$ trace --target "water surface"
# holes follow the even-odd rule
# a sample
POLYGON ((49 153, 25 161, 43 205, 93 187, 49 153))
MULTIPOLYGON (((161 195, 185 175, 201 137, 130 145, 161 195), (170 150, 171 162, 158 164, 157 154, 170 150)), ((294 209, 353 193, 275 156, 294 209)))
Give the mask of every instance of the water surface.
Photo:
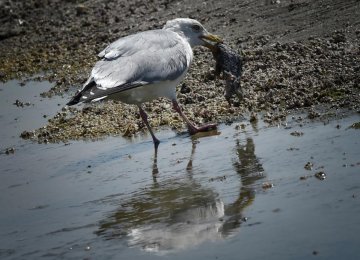
POLYGON ((359 114, 355 114, 327 122, 299 123, 289 117, 285 126, 269 127, 265 123, 250 124, 246 121, 227 125, 220 125, 218 131, 195 137, 170 131, 157 131, 157 136, 161 141, 158 155, 155 159, 150 135, 140 135, 132 140, 112 136, 100 141, 73 141, 68 144, 39 144, 20 139, 19 135, 22 131, 40 127, 68 101, 60 97, 45 100, 38 95, 51 85, 45 82, 28 82, 23 88, 14 81, 0 85, 1 150, 11 146, 15 148, 15 154, 0 154, 0 259, 78 258, 107 259, 286 259, 358 259, 360 255, 360 170, 359 130, 347 127, 360 120, 359 114), (32 103, 30 106, 18 107, 13 104, 17 99, 32 103), (326 174, 325 180, 318 180, 313 174, 321 171, 326 174), (303 167, 309 162, 313 164, 312 171, 303 167), (295 131, 303 132, 301 136, 290 135, 295 131))

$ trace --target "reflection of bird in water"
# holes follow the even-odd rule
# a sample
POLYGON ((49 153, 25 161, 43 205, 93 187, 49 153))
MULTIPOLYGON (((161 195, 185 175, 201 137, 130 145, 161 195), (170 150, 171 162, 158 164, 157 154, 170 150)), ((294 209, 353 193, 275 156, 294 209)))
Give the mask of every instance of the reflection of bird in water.
POLYGON ((211 188, 201 184, 194 177, 196 173, 192 167, 197 141, 193 139, 193 145, 190 160, 186 169, 188 178, 172 179, 159 182, 155 178, 152 186, 132 194, 130 198, 126 200, 122 199, 121 206, 116 212, 102 222, 97 234, 107 239, 125 238, 129 246, 140 248, 147 251, 155 251, 161 253, 176 251, 196 246, 206 241, 224 238, 235 233, 242 221, 242 211, 251 204, 255 196, 252 186, 263 177, 263 169, 255 153, 254 141, 247 137, 245 146, 237 142, 236 147, 237 157, 234 168, 240 179, 240 191, 239 196, 233 203, 225 205, 216 192, 211 188))
POLYGON ((208 240, 213 240, 222 235, 217 232, 221 225, 220 219, 224 216, 224 204, 211 189, 201 187, 201 185, 190 179, 184 180, 171 180, 154 184, 153 186, 136 194, 132 194, 132 198, 122 204, 120 209, 109 219, 105 220, 101 225, 97 234, 103 236, 107 239, 111 239, 125 235, 128 240, 128 245, 132 247, 138 247, 147 251, 170 252, 194 246, 208 240))
POLYGON ((159 224, 145 225, 138 228, 131 229, 131 233, 129 233, 129 246, 134 247, 138 246, 147 251, 153 251, 165 253, 172 251, 176 251, 196 246, 204 242, 219 239, 222 235, 218 232, 222 225, 220 219, 224 213, 224 204, 220 201, 216 201, 215 203, 204 205, 201 207, 189 208, 182 212, 173 219, 173 223, 169 223, 165 227, 163 223, 159 224))
POLYGON ((236 171, 239 175, 241 182, 239 196, 236 201, 226 206, 225 214, 230 217, 229 218, 223 227, 223 232, 228 233, 239 226, 241 224, 242 214, 243 209, 247 207, 252 203, 255 198, 254 185, 256 185, 259 181, 265 177, 264 172, 262 165, 258 159, 255 154, 255 146, 252 138, 248 137, 245 144, 243 146, 237 139, 236 148, 238 159, 233 164, 236 171))
POLYGON ((254 183, 258 180, 264 178, 264 170, 259 160, 255 154, 255 147, 254 142, 252 138, 248 137, 246 141, 245 145, 241 145, 238 139, 236 146, 238 157, 239 160, 234 163, 234 166, 237 172, 240 176, 242 184, 244 185, 243 188, 249 187, 250 185, 254 183))

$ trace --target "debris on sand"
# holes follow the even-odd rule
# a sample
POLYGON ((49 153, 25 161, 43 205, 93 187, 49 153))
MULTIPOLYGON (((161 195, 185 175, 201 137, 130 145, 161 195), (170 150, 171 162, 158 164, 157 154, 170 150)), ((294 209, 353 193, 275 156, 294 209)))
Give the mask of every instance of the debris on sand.
POLYGON ((305 180, 312 177, 312 175, 303 175, 305 176, 300 176, 299 180, 300 179, 301 180, 305 180))
POLYGON ((4 152, 1 152, 7 155, 14 154, 15 152, 15 148, 13 147, 10 147, 6 148, 4 152))
POLYGON ((263 190, 272 188, 275 186, 273 184, 269 182, 266 182, 262 184, 262 188, 265 189, 263 190))
POLYGON ((300 131, 293 131, 295 132, 291 132, 290 135, 299 137, 304 135, 304 133, 300 131))
POLYGON ((17 99, 16 100, 13 104, 17 106, 18 107, 30 106, 32 104, 29 102, 23 102, 17 99))
POLYGON ((305 169, 311 171, 314 165, 312 164, 314 163, 308 162, 307 162, 304 167, 305 169))
POLYGON ((317 179, 321 180, 325 180, 326 176, 325 172, 321 171, 320 172, 316 172, 314 175, 317 179))
POLYGON ((360 129, 360 122, 355 122, 357 123, 354 123, 349 127, 355 129, 360 129))

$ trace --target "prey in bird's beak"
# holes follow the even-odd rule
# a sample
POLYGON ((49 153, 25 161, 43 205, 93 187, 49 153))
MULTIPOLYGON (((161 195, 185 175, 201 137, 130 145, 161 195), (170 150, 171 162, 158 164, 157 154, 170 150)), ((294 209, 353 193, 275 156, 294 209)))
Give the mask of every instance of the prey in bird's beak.
POLYGON ((204 46, 208 48, 212 51, 216 49, 216 44, 218 43, 223 43, 223 41, 219 36, 211 34, 207 34, 202 36, 199 38, 204 39, 208 41, 204 41, 203 47, 204 46), (209 43, 211 42, 216 43, 215 44, 209 43), (210 42, 208 42, 209 40, 210 42))

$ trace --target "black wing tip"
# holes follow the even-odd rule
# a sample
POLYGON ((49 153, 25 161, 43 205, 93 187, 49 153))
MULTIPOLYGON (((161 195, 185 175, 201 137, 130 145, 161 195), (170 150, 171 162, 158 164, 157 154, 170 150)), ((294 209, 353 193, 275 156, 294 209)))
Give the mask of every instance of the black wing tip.
POLYGON ((66 105, 69 106, 75 105, 79 103, 83 102, 85 101, 80 99, 83 97, 83 93, 84 93, 90 89, 94 86, 96 86, 96 84, 92 79, 86 86, 71 99, 66 105))
POLYGON ((77 93, 73 98, 72 96, 71 100, 65 105, 70 106, 75 105, 81 102, 81 100, 80 100, 82 96, 82 92, 77 93))
POLYGON ((65 104, 68 106, 70 106, 75 105, 79 103, 79 100, 77 100, 74 98, 72 99, 67 103, 65 104))

